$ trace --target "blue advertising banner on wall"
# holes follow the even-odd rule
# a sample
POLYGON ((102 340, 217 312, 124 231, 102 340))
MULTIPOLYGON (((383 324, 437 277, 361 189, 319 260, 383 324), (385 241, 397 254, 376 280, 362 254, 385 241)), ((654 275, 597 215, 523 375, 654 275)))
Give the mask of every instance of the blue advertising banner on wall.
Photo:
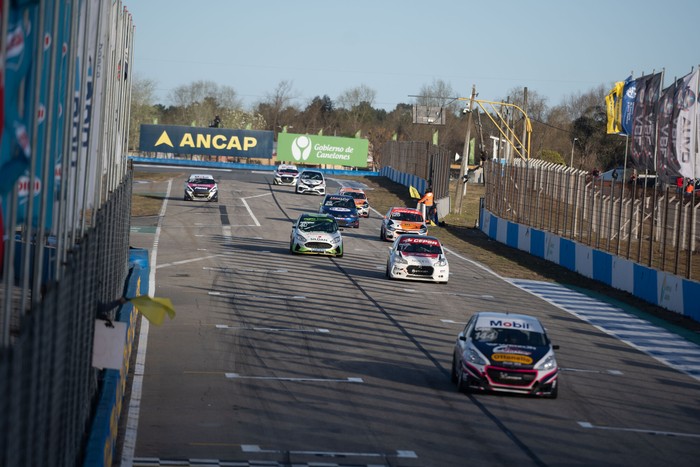
POLYGON ((142 124, 140 132, 139 151, 216 156, 223 156, 268 159, 272 157, 274 135, 273 131, 251 130, 237 130, 218 128, 178 126, 174 125, 152 125, 142 124))

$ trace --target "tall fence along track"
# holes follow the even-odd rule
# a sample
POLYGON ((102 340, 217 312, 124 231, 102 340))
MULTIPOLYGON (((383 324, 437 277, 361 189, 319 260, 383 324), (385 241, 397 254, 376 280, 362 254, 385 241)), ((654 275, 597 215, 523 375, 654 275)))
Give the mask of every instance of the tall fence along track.
MULTIPOLYGON (((41 302, 26 312, 14 306, 10 318, 10 346, 0 349, 0 466, 29 466, 76 467, 84 457, 87 439, 96 408, 103 371, 92 367, 93 339, 96 317, 115 319, 115 310, 104 310, 104 305, 123 295, 128 271, 131 199, 131 171, 96 214, 95 224, 68 253, 59 280, 45 284, 41 302)), ((0 289, 0 296, 9 293, 18 294, 17 290, 0 289)))
POLYGON ((656 186, 651 179, 623 180, 605 180, 583 171, 537 160, 530 160, 504 165, 496 161, 487 161, 485 165, 486 183, 485 208, 500 218, 551 233, 627 259, 646 266, 697 281, 700 276, 700 263, 697 256, 699 224, 700 196, 678 192, 675 186, 656 186))

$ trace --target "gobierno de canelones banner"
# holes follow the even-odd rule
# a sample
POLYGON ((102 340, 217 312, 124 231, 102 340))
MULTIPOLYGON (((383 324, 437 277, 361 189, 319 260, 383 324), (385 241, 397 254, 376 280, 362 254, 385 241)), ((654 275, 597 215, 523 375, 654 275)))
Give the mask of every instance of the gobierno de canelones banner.
POLYGON ((286 133, 278 133, 277 160, 283 162, 318 165, 338 165, 356 167, 367 167, 368 140, 360 138, 333 137, 316 135, 306 135, 286 133))

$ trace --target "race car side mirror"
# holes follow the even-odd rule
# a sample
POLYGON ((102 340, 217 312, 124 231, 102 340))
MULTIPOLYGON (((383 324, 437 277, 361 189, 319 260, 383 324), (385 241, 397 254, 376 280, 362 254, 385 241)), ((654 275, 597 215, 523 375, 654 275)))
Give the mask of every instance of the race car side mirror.
POLYGON ((560 347, 559 345, 552 345, 552 347, 554 350, 558 350, 560 347))
POLYGON ((466 336, 462 334, 460 334, 458 338, 459 338, 460 341, 466 341, 466 336))

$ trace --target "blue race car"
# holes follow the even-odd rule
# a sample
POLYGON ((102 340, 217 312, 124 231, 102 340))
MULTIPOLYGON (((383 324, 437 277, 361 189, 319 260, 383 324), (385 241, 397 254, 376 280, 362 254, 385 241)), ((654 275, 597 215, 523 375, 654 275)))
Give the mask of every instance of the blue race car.
POLYGON ((341 227, 346 227, 359 228, 359 217, 354 198, 348 195, 332 194, 326 194, 320 206, 319 213, 329 214, 333 216, 341 227))

